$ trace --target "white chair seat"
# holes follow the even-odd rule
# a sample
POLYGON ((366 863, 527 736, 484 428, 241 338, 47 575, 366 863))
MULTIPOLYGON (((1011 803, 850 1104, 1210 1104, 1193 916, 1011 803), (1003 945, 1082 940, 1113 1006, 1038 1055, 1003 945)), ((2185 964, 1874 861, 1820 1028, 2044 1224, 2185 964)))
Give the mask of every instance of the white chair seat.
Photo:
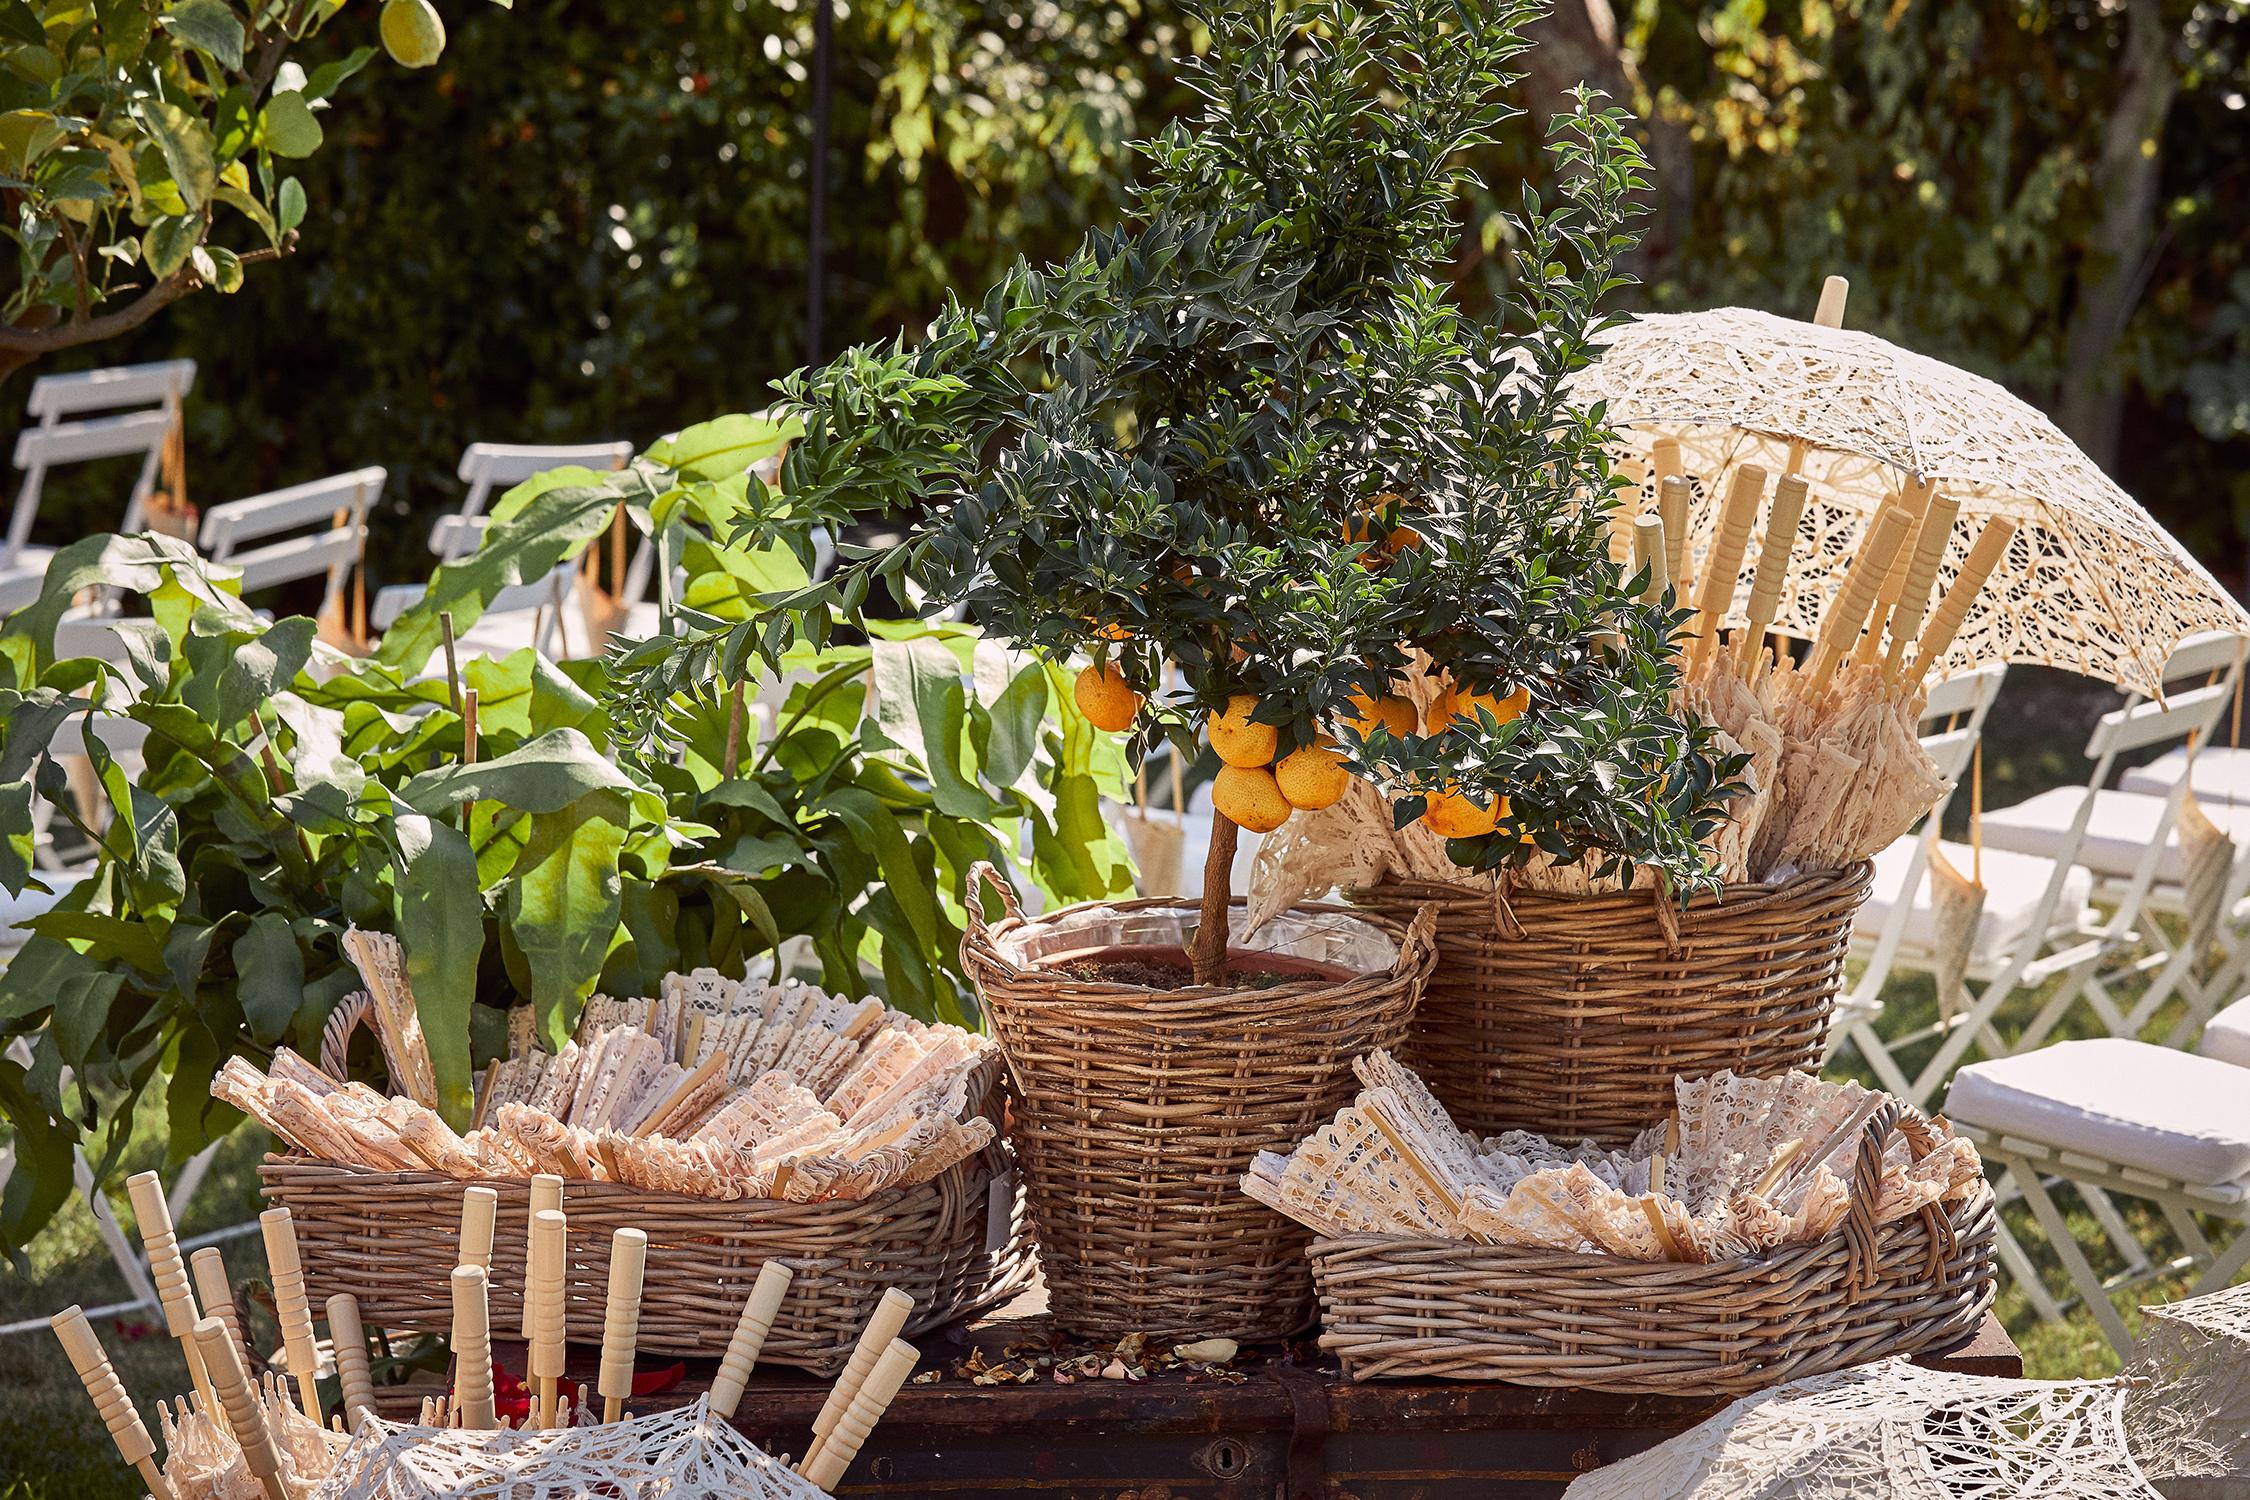
MULTIPOLYGON (((2124 880, 2133 877, 2156 829, 2162 826, 2166 800, 2163 796, 2105 789, 2099 792, 2077 853, 2078 861, 2102 877, 2124 880)), ((2040 794, 2015 806, 1984 814, 1983 825, 1988 861, 1994 848, 2053 858, 2067 847, 2069 833, 2087 788, 2061 787, 2040 794)), ((2203 799, 2202 811, 2240 844, 2250 841, 2250 804, 2234 807, 2203 799)), ((2155 874, 2160 882, 2178 884, 2184 877, 2184 860, 2176 831, 2168 837, 2155 874)))
POLYGON ((31 934, 16 925, 34 919, 53 909, 60 899, 60 894, 73 888, 87 871, 40 871, 40 878, 56 889, 52 893, 31 889, 12 895, 0 889, 0 957, 11 954, 22 947, 31 934))
POLYGON ((2197 1048, 2200 1055, 2250 1069, 2250 995, 2225 1007, 2207 1022, 2197 1048))
POLYGON ((0 614, 10 613, 36 602, 43 588, 45 576, 55 550, 49 547, 28 545, 18 551, 15 563, 0 568, 0 614))
POLYGON ((2189 1184, 2219 1187, 2250 1175, 2250 1089, 2241 1070, 2225 1062, 2130 1039, 2106 1038, 2068 1042, 1963 1068, 1951 1081, 1945 1111, 1955 1121, 2189 1184))
MULTIPOLYGON (((2250 806, 2250 750, 2220 746, 2199 749, 2192 758, 2193 772, 2191 784, 2198 797, 2210 802, 2235 802, 2250 806)), ((2119 781, 2120 790, 2162 796, 2166 796, 2186 772, 2192 760, 2185 747, 2176 747, 2147 765, 2125 771, 2119 781)))
MULTIPOLYGON (((1987 847, 1981 866, 1986 895, 1969 964, 1972 969, 1990 969, 2005 964, 2029 936, 2055 865, 2051 859, 1987 847)), ((1903 892, 1920 837, 1912 835, 1899 839, 1875 857, 1872 889, 1855 922, 1855 936, 1861 944, 1871 946, 1883 930, 1903 892)), ((1935 943, 1936 933, 1929 874, 1925 869, 1900 938, 1902 951, 1927 954, 1935 943)), ((2074 865, 2067 873, 2052 925, 2059 930, 2076 926, 2092 898, 2093 877, 2086 869, 2074 865)), ((1943 855, 1966 876, 1975 866, 1970 847, 1941 840, 1943 855)))

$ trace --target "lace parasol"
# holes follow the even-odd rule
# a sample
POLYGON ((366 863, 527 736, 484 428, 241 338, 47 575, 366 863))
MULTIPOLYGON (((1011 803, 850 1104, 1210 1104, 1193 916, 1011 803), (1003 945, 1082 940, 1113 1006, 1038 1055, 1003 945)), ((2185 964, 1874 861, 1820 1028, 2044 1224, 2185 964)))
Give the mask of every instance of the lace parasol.
MULTIPOLYGON (((1696 548, 1709 550, 1724 488, 1740 463, 1785 472, 1797 445, 1811 490, 1793 571, 1772 628, 1801 638, 1813 636, 1869 526, 1911 475, 1918 474, 1958 501, 1964 517, 2005 517, 2018 525, 2001 564, 1932 677, 2000 661, 2058 666, 2153 694, 2172 646, 2201 630, 2250 632, 2250 615, 2159 525, 2039 412, 1994 383, 1868 335, 1736 307, 1699 313, 1645 316, 1616 329, 1604 354, 1572 379, 1579 400, 1604 400, 1632 456, 1645 461, 1658 438, 1675 437, 1701 493, 1690 528, 1696 548)), ((1964 562, 1972 528, 1962 529, 1940 568, 1940 595, 1964 562)))
POLYGON ((626 1421, 552 1429, 482 1431, 402 1425, 369 1416, 313 1500, 437 1500, 441 1497, 506 1496, 510 1500, 570 1500, 595 1493, 638 1500, 824 1500, 827 1492, 800 1477, 709 1412, 707 1398, 696 1404, 626 1421))

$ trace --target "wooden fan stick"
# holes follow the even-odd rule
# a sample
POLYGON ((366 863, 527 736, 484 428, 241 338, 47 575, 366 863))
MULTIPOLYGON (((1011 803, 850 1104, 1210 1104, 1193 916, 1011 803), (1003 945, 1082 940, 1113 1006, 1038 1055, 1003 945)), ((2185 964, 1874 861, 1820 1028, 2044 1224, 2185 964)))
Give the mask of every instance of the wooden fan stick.
POLYGON ((1633 521, 1633 564, 1636 573, 1646 569, 1648 578, 1642 597, 1648 603, 1661 604, 1670 585, 1666 536, 1661 518, 1644 514, 1633 521))
POLYGON ((533 1329, 528 1354, 529 1372, 536 1381, 540 1426, 550 1428, 557 1426, 559 1381, 564 1372, 566 1348, 566 1222, 563 1212, 545 1209, 534 1216, 531 1233, 533 1270, 526 1296, 536 1298, 537 1323, 533 1329))
POLYGON ((886 1290, 866 1325, 843 1372, 839 1376, 813 1424, 812 1440, 798 1472, 809 1473, 809 1467, 889 1345, 897 1339, 914 1306, 912 1297, 895 1287, 886 1290))
POLYGON ((316 1383, 318 1363, 314 1332, 293 1220, 289 1208, 277 1206, 262 1213, 259 1220, 269 1263, 269 1272, 284 1343, 285 1365, 297 1384, 306 1414, 317 1424, 324 1421, 316 1383))
POLYGON ((895 1338, 884 1350, 849 1406, 838 1420, 828 1441, 814 1454, 810 1454, 797 1471, 821 1490, 834 1489, 918 1361, 918 1350, 895 1338))
POLYGON ((1688 540, 1693 493, 1687 479, 1671 474, 1661 481, 1658 514, 1668 550, 1667 575, 1682 601, 1686 597, 1688 540))
POLYGON ((1708 659, 1731 605, 1741 566, 1763 494, 1768 472, 1758 465, 1745 463, 1736 467, 1708 557, 1698 598, 1693 640, 1690 645, 1689 669, 1692 674, 1708 659))
POLYGON ((635 1228, 620 1228, 613 1234, 597 1389, 604 1402, 603 1421, 616 1422, 624 1415, 624 1401, 631 1396, 648 1240, 645 1232, 635 1228))
POLYGON ((1867 618, 1878 589, 1911 523, 1911 516, 1901 507, 1886 508, 1865 541, 1822 625, 1812 662, 1808 692, 1815 697, 1824 691, 1837 665, 1847 656, 1867 618))
POLYGON ((374 1411, 374 1392, 364 1327, 356 1296, 341 1292, 327 1299, 325 1310, 341 1392, 340 1403, 346 1431, 355 1430, 362 1417, 374 1411))
POLYGON ((1853 653, 1853 662, 1864 665, 1874 662, 1880 654, 1887 625, 1893 618, 1919 551, 1919 533, 1935 491, 1934 486, 1916 474, 1903 488, 1896 504, 1912 513, 1913 526, 1908 541, 1895 556, 1878 592, 1871 618, 1853 653))
POLYGON ((497 1190, 489 1187, 473 1186, 464 1189, 459 1246, 456 1261, 457 1265, 470 1265, 489 1271, 490 1267, 498 1200, 497 1190))
POLYGON ((1941 492, 1934 495, 1917 533, 1915 549, 1896 612, 1892 618, 1883 669, 1887 677, 1896 679, 1908 648, 1919 633, 1930 606, 1934 584, 1951 539, 1961 502, 1941 492))
POLYGON ((146 1170, 127 1179, 128 1196, 142 1240, 168 1333, 180 1342, 194 1386, 207 1401, 216 1399, 192 1332, 199 1317, 194 1296, 178 1244, 159 1174, 146 1170))
POLYGON ((1998 565, 2015 531, 2015 522, 1997 517, 1985 525, 1949 590, 1917 642, 1908 681, 1920 683, 1949 648, 1993 569, 1998 565))
POLYGON ((203 1315, 216 1318, 226 1325, 238 1344, 243 1344, 241 1324, 234 1303, 231 1285, 220 1250, 208 1246, 195 1251, 190 1258, 192 1278, 203 1315))
POLYGON ((80 1306, 74 1305, 53 1317, 50 1323, 124 1461, 137 1471, 154 1500, 174 1500, 173 1494, 154 1460, 155 1444, 80 1306))
POLYGON ((710 1410, 723 1419, 732 1419, 795 1272, 779 1260, 769 1259, 764 1263, 743 1308, 709 1392, 710 1410))
POLYGON ((530 1179, 526 1228, 525 1266, 522 1299, 522 1341, 528 1345, 534 1337, 536 1278, 532 1228, 540 1213, 548 1211, 561 1212, 563 1204, 563 1179, 556 1174, 536 1174, 530 1179))
POLYGON ((669 1117, 693 1094, 730 1065, 730 1059, 724 1051, 714 1051, 712 1055, 691 1071, 629 1135, 634 1139, 642 1139, 662 1133, 660 1128, 669 1122, 669 1117))
POLYGON ((451 1275, 452 1319, 450 1341, 455 1363, 453 1401, 465 1429, 485 1431, 497 1428, 489 1315, 488 1274, 484 1267, 464 1264, 456 1267, 451 1275))
POLYGON ((282 1469, 282 1459, 264 1408, 250 1384, 238 1350, 224 1324, 213 1318, 198 1322, 193 1332, 219 1396, 215 1411, 221 1411, 243 1455, 245 1466, 271 1500, 290 1500, 282 1469))
POLYGON ((1795 540, 1809 496, 1808 482, 1800 474, 1787 473, 1777 482, 1762 543, 1748 608, 1746 626, 1736 639, 1745 674, 1755 670, 1763 656, 1766 635, 1778 614, 1782 594, 1793 564, 1795 540))

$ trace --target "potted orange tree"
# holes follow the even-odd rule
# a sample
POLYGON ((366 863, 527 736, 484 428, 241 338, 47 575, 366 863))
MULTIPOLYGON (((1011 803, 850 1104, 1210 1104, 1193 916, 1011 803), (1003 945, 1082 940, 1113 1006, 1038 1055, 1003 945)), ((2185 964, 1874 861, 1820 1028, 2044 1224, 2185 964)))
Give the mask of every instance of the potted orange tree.
MULTIPOLYGON (((780 501, 795 515, 918 507, 922 517, 903 545, 864 554, 830 586, 852 607, 880 580, 931 608, 961 603, 989 631, 1055 659, 1080 659, 1075 705, 1096 727, 1218 752, 1214 826, 1201 903, 1107 902, 1033 916, 970 911, 963 958, 1023 1093, 1014 1119, 1057 1320, 1078 1331, 1282 1335, 1310 1320, 1301 1233, 1232 1187, 1256 1151, 1298 1141, 1350 1097, 1352 1056, 1400 1040, 1431 957, 1428 918, 1385 925, 1345 911, 1299 907, 1251 931, 1226 879, 1239 829, 1269 832, 1365 778, 1381 785, 1399 820, 1424 819, 1472 869, 1546 853, 1695 890, 1709 881, 1698 839, 1718 818, 1730 767, 1671 708, 1673 614, 1642 599, 1607 550, 1612 480, 1600 412, 1571 409, 1562 382, 1596 347, 1642 164, 1617 115, 1581 94, 1550 146, 1565 170, 1555 203, 1527 196, 1512 225, 1518 255, 1507 331, 1465 317, 1447 293, 1468 150, 1493 138, 1530 4, 1298 0, 1210 9, 1211 49, 1187 69, 1203 107, 1143 146, 1149 169, 1129 228, 1096 231, 1061 265, 1014 268, 978 306, 948 305, 916 347, 863 348, 781 384, 805 431, 783 468, 780 501)), ((778 627, 752 621, 726 649, 770 648, 778 627)))

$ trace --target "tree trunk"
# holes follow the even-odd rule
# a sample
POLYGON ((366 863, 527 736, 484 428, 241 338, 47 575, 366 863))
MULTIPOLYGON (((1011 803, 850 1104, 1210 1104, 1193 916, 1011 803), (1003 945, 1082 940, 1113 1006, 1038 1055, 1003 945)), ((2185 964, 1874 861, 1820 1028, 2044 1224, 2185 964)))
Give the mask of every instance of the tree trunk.
POLYGON ((1525 29, 1525 37, 1536 44, 1523 56, 1525 101, 1533 124, 1544 141, 1553 119, 1568 109, 1568 91, 1583 82, 1603 92, 1610 103, 1637 114, 1652 168, 1653 191, 1643 202, 1651 214, 1638 247, 1621 261, 1619 268, 1650 282, 1669 261, 1693 205, 1692 147, 1684 126, 1657 118, 1654 100, 1625 51, 1610 0, 1558 0, 1547 15, 1525 29))
POLYGON ((2102 209, 2089 237, 2067 335, 2065 372, 2058 395, 2056 421, 2102 469, 2112 469, 2119 453, 2125 387, 2109 364, 2141 294, 2162 173, 2161 137, 2179 86, 2172 35, 2159 0, 2127 0, 2125 41, 2116 90, 2093 179, 2102 209))
POLYGON ((1212 831, 1204 869, 1198 925, 1191 952, 1194 982, 1199 986, 1218 985, 1225 981, 1229 944, 1229 916, 1232 868, 1238 841, 1238 824, 1213 808, 1212 831))

